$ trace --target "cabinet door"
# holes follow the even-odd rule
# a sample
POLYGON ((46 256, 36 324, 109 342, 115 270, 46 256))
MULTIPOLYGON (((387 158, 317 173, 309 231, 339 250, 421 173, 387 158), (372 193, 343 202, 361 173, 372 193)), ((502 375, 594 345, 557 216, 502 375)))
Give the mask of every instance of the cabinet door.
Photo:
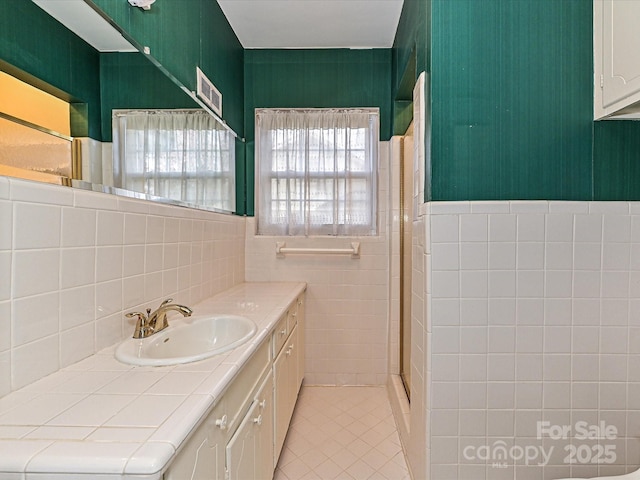
POLYGON ((298 298, 297 321, 298 326, 297 337, 297 379, 298 391, 302 383, 304 377, 305 367, 305 310, 304 295, 302 295, 298 298))
POLYGON ((298 337, 299 327, 296 325, 293 329, 285 347, 287 349, 288 361, 288 370, 289 382, 287 396, 288 394, 287 414, 289 423, 294 410, 299 390, 298 373, 298 360, 299 356, 298 337))
POLYGON ((228 477, 229 480, 252 480, 256 478, 256 467, 258 455, 258 440, 259 426, 256 420, 259 416, 259 401, 254 401, 251 407, 226 447, 226 461, 228 477))
POLYGON ((289 387, 290 382, 289 377, 290 354, 286 345, 280 352, 274 363, 274 437, 275 441, 274 448, 274 461, 273 466, 275 468, 285 439, 289 423, 289 417, 288 413, 290 400, 289 387))
POLYGON ((637 25, 640 18, 640 0, 603 0, 602 21, 602 84, 602 101, 605 108, 622 101, 640 91, 640 30, 637 25))
POLYGON ((224 480, 225 475, 224 454, 224 446, 226 442, 225 419, 225 403, 223 398, 214 409, 205 422, 198 428, 187 442, 164 476, 164 480, 224 480))
POLYGON ((270 371, 263 384, 256 398, 259 408, 258 412, 260 421, 257 443, 258 453, 255 474, 255 480, 272 480, 274 471, 274 426, 273 385, 273 377, 270 371))
POLYGON ((221 456, 221 449, 220 445, 216 445, 210 446, 206 435, 205 436, 194 436, 185 447, 182 454, 173 462, 170 468, 164 475, 164 480, 224 480, 224 470, 222 467, 222 475, 217 475, 218 467, 218 462, 221 456))

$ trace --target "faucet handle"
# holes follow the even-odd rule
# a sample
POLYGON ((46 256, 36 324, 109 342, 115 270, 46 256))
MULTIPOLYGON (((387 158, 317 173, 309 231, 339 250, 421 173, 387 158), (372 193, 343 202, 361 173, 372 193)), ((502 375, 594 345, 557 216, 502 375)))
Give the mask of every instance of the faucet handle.
POLYGON ((168 327, 167 315, 165 310, 162 308, 174 302, 172 298, 168 298, 162 302, 154 314, 158 315, 154 318, 152 327, 158 331, 162 330, 168 327), (158 322, 160 322, 160 326, 158 328, 158 322))
POLYGON ((149 335, 151 328, 148 323, 148 316, 143 313, 139 312, 131 312, 124 315, 128 318, 137 318, 136 326, 134 331, 133 338, 144 338, 149 335))

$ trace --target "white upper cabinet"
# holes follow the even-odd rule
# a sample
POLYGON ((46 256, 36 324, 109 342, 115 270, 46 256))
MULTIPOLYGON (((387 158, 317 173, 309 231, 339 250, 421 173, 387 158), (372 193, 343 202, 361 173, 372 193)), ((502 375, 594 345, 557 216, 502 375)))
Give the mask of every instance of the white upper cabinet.
POLYGON ((640 118, 640 0, 594 0, 594 112, 594 119, 613 118, 640 118))

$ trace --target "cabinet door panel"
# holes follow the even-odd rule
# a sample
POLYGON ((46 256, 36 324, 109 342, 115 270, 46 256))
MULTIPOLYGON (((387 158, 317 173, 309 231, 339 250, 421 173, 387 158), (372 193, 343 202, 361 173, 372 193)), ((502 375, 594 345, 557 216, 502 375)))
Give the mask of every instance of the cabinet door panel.
POLYGON ((638 20, 640 16, 640 2, 636 0, 604 0, 603 21, 603 103, 605 108, 635 93, 640 91, 640 31, 638 27, 638 20))
POLYGON ((225 415, 226 404, 223 398, 214 409, 205 422, 195 431, 173 463, 164 475, 164 480, 224 480, 224 445, 226 441, 226 432, 218 427, 215 422, 225 415))
POLYGON ((275 440, 274 467, 277 463, 286 435, 289 423, 289 418, 288 414, 290 401, 289 388, 289 359, 290 355, 287 355, 287 349, 285 345, 274 363, 274 380, 275 384, 274 391, 274 436, 275 440))
POLYGON ((216 475, 218 454, 219 445, 209 446, 207 437, 197 439, 199 443, 190 445, 189 454, 180 457, 180 460, 176 461, 164 476, 164 480, 219 480, 216 475))
POLYGON ((298 299, 298 305, 297 318, 298 322, 297 343, 297 377, 298 391, 301 386, 304 377, 305 367, 305 307, 304 296, 300 296, 298 299))
POLYGON ((295 326, 289 338, 286 346, 288 357, 287 361, 288 375, 289 380, 287 393, 288 397, 287 412, 288 422, 289 424, 295 406, 299 389, 298 378, 298 335, 299 327, 295 326))
POLYGON ((257 442, 259 425, 253 420, 259 416, 259 402, 254 401, 251 407, 226 447, 226 462, 229 480, 247 480, 256 478, 255 471, 257 452, 257 442))
POLYGON ((258 457, 257 459, 255 480, 272 480, 274 471, 274 426, 273 385, 273 377, 270 373, 265 381, 256 399, 258 402, 259 408, 258 412, 261 417, 261 424, 259 425, 258 442, 258 457))

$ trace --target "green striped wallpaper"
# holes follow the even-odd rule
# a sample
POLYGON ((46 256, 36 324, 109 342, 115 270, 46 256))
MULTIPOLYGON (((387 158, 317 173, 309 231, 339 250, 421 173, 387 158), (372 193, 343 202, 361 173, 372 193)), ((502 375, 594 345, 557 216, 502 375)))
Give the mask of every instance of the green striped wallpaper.
MULTIPOLYGON (((586 0, 406 0, 394 45, 394 94, 397 101, 403 97, 402 76, 406 71, 412 49, 416 52, 418 74, 423 70, 430 73, 430 114, 432 129, 430 133, 432 177, 426 179, 432 190, 432 200, 495 200, 518 199, 615 200, 640 200, 640 122, 626 121, 593 122, 592 1, 586 0)), ((399 132, 403 126, 394 124, 394 131, 399 132)), ((401 115, 397 122, 407 122, 401 115)))
POLYGON ((592 67, 592 6, 583 0, 482 0, 434 0, 432 32, 432 190, 433 200, 586 199, 591 197, 592 67))
POLYGON ((616 121, 600 121, 594 123, 594 200, 633 200, 640 201, 640 121, 616 121))

